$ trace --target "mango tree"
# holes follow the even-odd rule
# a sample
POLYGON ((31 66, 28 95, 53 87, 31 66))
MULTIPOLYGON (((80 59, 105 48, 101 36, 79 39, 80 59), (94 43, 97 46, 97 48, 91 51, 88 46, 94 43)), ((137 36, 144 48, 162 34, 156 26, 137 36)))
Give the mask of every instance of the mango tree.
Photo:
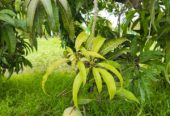
POLYGON ((158 87, 150 84, 159 80, 163 81, 165 80, 170 84, 170 51, 170 42, 169 38, 170 30, 170 0, 114 0, 52 0, 17 0, 13 1, 7 0, 2 0, 0 3, 0 50, 0 72, 2 76, 7 69, 11 74, 15 71, 18 72, 25 65, 31 66, 30 62, 24 57, 32 47, 38 48, 37 37, 42 36, 51 35, 52 32, 55 35, 60 35, 64 49, 65 47, 65 59, 55 63, 51 66, 49 68, 43 78, 42 85, 44 91, 45 83, 49 75, 59 64, 64 62, 72 66, 76 72, 76 76, 73 85, 73 97, 74 105, 78 108, 78 92, 80 91, 80 87, 89 84, 89 80, 93 81, 99 93, 102 91, 102 86, 107 86, 110 98, 117 94, 144 105, 146 100, 149 100, 153 90, 158 87), (109 20, 99 15, 99 12, 104 10, 111 14, 117 15, 117 24, 116 28, 112 28, 109 20), (127 89, 127 88, 134 92, 138 99, 127 89), (26 37, 30 42, 25 42, 26 37), (11 58, 15 58, 16 59, 11 61, 11 58))

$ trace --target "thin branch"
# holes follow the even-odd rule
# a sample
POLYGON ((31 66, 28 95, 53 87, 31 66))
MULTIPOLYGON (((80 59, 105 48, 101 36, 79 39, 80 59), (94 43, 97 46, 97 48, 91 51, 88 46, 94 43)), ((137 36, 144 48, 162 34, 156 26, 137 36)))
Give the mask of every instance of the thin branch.
POLYGON ((94 16, 92 28, 92 35, 95 35, 95 28, 97 20, 98 12, 98 1, 96 0, 93 1, 94 5, 94 16))

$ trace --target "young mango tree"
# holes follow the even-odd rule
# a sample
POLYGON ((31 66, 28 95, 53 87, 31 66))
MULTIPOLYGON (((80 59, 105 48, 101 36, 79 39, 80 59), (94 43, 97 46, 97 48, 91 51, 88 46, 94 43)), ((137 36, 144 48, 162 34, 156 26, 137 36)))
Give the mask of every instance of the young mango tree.
POLYGON ((106 39, 100 36, 99 36, 92 38, 87 34, 85 32, 81 32, 76 39, 75 44, 75 48, 76 50, 74 51, 69 47, 66 48, 65 55, 65 59, 58 60, 48 68, 46 74, 44 75, 42 84, 43 90, 46 94, 45 87, 45 83, 50 73, 57 67, 63 64, 63 63, 67 63, 71 65, 76 72, 76 76, 74 80, 72 92, 73 100, 74 104, 78 109, 78 93, 81 86, 82 85, 88 84, 89 81, 93 79, 96 84, 96 86, 99 93, 101 93, 103 84, 103 80, 105 82, 108 89, 108 92, 111 100, 113 98, 115 94, 117 94, 125 97, 131 100, 138 102, 138 99, 129 91, 123 88, 123 78, 120 72, 119 73, 120 67, 120 65, 116 62, 105 58, 104 55, 105 54, 114 48, 115 47, 122 43, 122 41, 127 41, 123 37, 121 42, 119 38, 118 40, 113 42, 114 43, 111 49, 110 46, 105 46, 108 44, 104 42, 106 39), (116 76, 117 77, 119 81, 115 81, 114 77, 116 76))
MULTIPOLYGON (((76 34, 75 45, 69 46, 73 49, 66 47, 66 56, 70 58, 65 60, 61 63, 66 62, 71 62, 77 73, 77 75, 73 84, 73 100, 76 107, 78 106, 77 99, 77 95, 81 85, 85 84, 89 78, 93 77, 99 92, 101 91, 101 84, 101 79, 106 83, 110 96, 114 95, 115 87, 120 89, 116 89, 117 93, 121 94, 125 92, 126 97, 137 101, 133 94, 128 91, 128 93, 124 88, 123 90, 114 85, 115 80, 110 81, 114 87, 108 87, 110 86, 105 76, 110 77, 116 75, 118 78, 119 69, 117 73, 113 72, 112 68, 118 69, 117 65, 113 65, 113 59, 117 63, 120 63, 123 67, 121 71, 124 78, 123 82, 122 80, 118 81, 124 83, 125 88, 129 88, 139 96, 140 102, 143 106, 147 100, 150 100, 150 95, 152 97, 153 91, 158 87, 152 86, 151 82, 152 83, 166 79, 169 84, 169 46, 168 42, 169 28, 169 1, 163 0, 155 0, 139 2, 136 6, 133 2, 126 2, 125 4, 116 6, 117 4, 112 1, 102 1, 98 0, 98 10, 102 10, 104 7, 108 12, 116 8, 118 17, 125 17, 124 23, 118 18, 118 24, 117 28, 113 32, 109 26, 108 20, 100 17, 99 16, 95 17, 96 12, 92 16, 83 21, 87 25, 85 31, 89 32, 90 29, 91 35, 87 35, 82 33, 79 35, 76 34), (95 45, 92 43, 96 43, 99 51, 93 51, 95 45), (105 65, 100 66, 102 62, 106 62, 105 65), (96 39, 101 37, 106 39, 96 39), (112 92, 110 92, 109 88, 112 88, 112 92), (96 24, 96 28, 94 29, 94 24, 96 24), (108 68, 105 66, 107 65, 111 66, 108 68), (98 80, 97 80, 99 76, 102 78, 98 80), (78 40, 81 36, 81 41, 78 40), (79 47, 76 47, 78 42, 79 47), (121 93, 117 91, 122 90, 121 93), (95 36, 93 35, 95 32, 95 36), (108 62, 108 60, 112 62, 108 62)), ((43 84, 44 89, 44 84, 52 68, 47 71, 44 77, 43 84)), ((90 4, 87 8, 87 12, 92 8, 90 4)), ((75 8, 69 7, 73 10, 75 8)), ((56 66, 60 64, 58 62, 56 66)), ((94 9, 96 7, 94 4, 94 9)))
POLYGON ((37 37, 53 33, 61 36, 62 44, 65 48, 65 58, 56 62, 48 68, 43 78, 42 87, 45 93, 45 82, 52 71, 60 64, 66 63, 72 66, 76 73, 75 79, 73 85, 73 89, 72 93, 74 106, 78 108, 79 99, 78 96, 81 86, 87 85, 90 79, 94 82, 99 93, 101 93, 103 86, 107 86, 109 95, 111 99, 116 95, 120 95, 126 97, 126 98, 140 103, 144 108, 146 101, 150 101, 150 97, 158 87, 152 85, 154 82, 166 80, 170 84, 170 42, 169 38, 170 30, 170 0, 142 0, 144 1, 136 0, 89 0, 17 0, 13 1, 9 0, 2 0, 0 3, 0 58, 0 75, 3 75, 6 69, 12 74, 13 71, 19 71, 25 65, 31 65, 29 61, 24 58, 27 53, 26 49, 32 49, 33 45, 37 49, 37 37), (102 9, 117 16, 117 26, 113 29, 110 25, 110 21, 98 15, 102 9), (31 44, 29 44, 22 38, 28 38, 31 44), (133 91, 138 98, 138 100, 129 90, 133 91), (15 56, 16 60, 11 61, 15 56))

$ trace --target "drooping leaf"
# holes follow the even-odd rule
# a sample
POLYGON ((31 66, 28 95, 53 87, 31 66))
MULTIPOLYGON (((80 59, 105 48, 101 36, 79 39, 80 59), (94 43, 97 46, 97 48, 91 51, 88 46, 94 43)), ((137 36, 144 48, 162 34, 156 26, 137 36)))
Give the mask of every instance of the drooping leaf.
POLYGON ((6 27, 7 32, 9 40, 10 48, 10 52, 13 53, 15 52, 16 48, 17 41, 13 27, 7 26, 9 27, 6 27))
POLYGON ((48 15, 49 16, 51 17, 49 18, 53 18, 53 11, 52 7, 51 0, 40 0, 42 3, 48 15))
POLYGON ((85 66, 83 62, 82 61, 78 61, 77 66, 79 70, 79 74, 83 81, 84 86, 86 83, 87 78, 87 74, 85 66))
POLYGON ((46 12, 43 6, 41 5, 37 7, 34 18, 33 31, 34 29, 33 33, 34 32, 40 36, 40 38, 43 34, 43 31, 46 30, 49 35, 48 31, 49 33, 49 30, 52 31, 48 28, 50 28, 47 22, 49 21, 45 21, 44 18, 45 18, 47 13, 46 12), (43 27, 45 24, 45 29, 43 29, 43 27))
POLYGON ((53 13, 54 17, 54 21, 53 30, 56 32, 58 32, 60 27, 59 16, 59 7, 55 4, 57 3, 52 3, 53 13))
MULTIPOLYGON (((51 21, 47 21, 44 23, 45 27, 46 31, 47 31, 48 35, 51 35, 51 21)), ((50 18, 50 20, 51 20, 51 19, 50 18)))
POLYGON ((6 58, 4 57, 1 58, 2 63, 7 64, 5 65, 9 65, 9 64, 6 58))
POLYGON ((6 14, 2 13, 0 13, 0 20, 5 22, 13 26, 15 26, 15 22, 13 18, 6 14))
POLYGON ((32 30, 34 19, 35 14, 37 7, 37 6, 39 2, 39 0, 31 0, 28 6, 27 13, 27 26, 28 26, 30 30, 32 30))
POLYGON ((69 32, 69 38, 74 42, 75 33, 74 20, 72 16, 71 8, 70 7, 67 0, 58 0, 56 1, 59 7, 61 16, 62 17, 62 21, 64 25, 64 27, 67 32, 68 34, 69 32))
POLYGON ((103 55, 105 55, 109 52, 112 51, 116 48, 121 44, 125 42, 126 41, 128 40, 125 38, 118 38, 116 39, 110 39, 109 41, 105 41, 105 42, 101 49, 99 53, 103 55))
POLYGON ((78 108, 78 98, 77 100, 78 93, 82 83, 83 83, 83 79, 80 77, 80 73, 78 73, 74 80, 73 87, 72 91, 73 90, 72 94, 73 98, 73 101, 76 108, 78 108))
MULTIPOLYGON (((57 9, 56 12, 53 12, 53 10, 59 8, 56 6, 55 5, 54 1, 48 0, 40 0, 42 3, 48 16, 48 20, 47 20, 49 27, 48 31, 47 31, 50 36, 51 34, 51 30, 54 30, 57 23, 54 21, 57 21, 53 18, 57 18, 56 19, 59 17, 54 17, 54 13, 55 15, 56 16, 58 12, 57 13, 57 9)), ((46 25, 47 27, 47 24, 46 25)))
POLYGON ((104 62, 109 64, 118 69, 121 71, 121 66, 118 62, 110 60, 108 60, 104 61, 104 62))
POLYGON ((134 101, 138 103, 140 102, 138 100, 133 93, 123 88, 122 88, 120 89, 115 93, 118 95, 126 98, 127 99, 134 101))
POLYGON ((88 50, 80 52, 85 56, 87 56, 97 58, 105 59, 103 56, 96 52, 90 51, 86 51, 88 50))
POLYGON ((15 35, 13 28, 14 27, 9 26, 5 26, 3 31, 1 31, 1 34, 3 35, 1 35, 5 42, 6 42, 9 52, 9 53, 13 54, 15 52, 16 48, 16 40, 17 42, 15 35))
POLYGON ((24 58, 23 58, 23 62, 25 66, 28 66, 32 68, 32 64, 28 59, 24 58))
POLYGON ((101 74, 103 79, 105 82, 107 86, 110 97, 111 100, 114 96, 116 92, 116 86, 115 81, 112 75, 106 70, 101 68, 97 68, 97 69, 100 73, 101 74))
POLYGON ((103 44, 106 39, 100 36, 98 36, 93 40, 92 51, 97 52, 99 51, 103 44))
POLYGON ((76 39, 75 44, 76 51, 79 51, 81 46, 83 43, 84 42, 87 40, 88 36, 89 35, 84 32, 81 32, 76 39))
POLYGON ((97 88, 99 93, 101 93, 102 89, 102 81, 101 76, 98 70, 94 67, 92 70, 93 75, 96 83, 97 88))
POLYGON ((107 63, 98 63, 98 65, 114 73, 118 78, 120 82, 121 87, 123 87, 123 78, 119 71, 114 67, 111 65, 107 63))
POLYGON ((42 84, 42 88, 44 93, 47 94, 45 88, 45 84, 50 74, 57 68, 61 65, 67 62, 67 59, 61 59, 59 60, 58 60, 50 65, 47 70, 44 76, 43 75, 42 84))
POLYGON ((2 9, 4 10, 0 10, 0 14, 6 14, 12 16, 16 16, 16 15, 12 10, 6 9, 2 9))

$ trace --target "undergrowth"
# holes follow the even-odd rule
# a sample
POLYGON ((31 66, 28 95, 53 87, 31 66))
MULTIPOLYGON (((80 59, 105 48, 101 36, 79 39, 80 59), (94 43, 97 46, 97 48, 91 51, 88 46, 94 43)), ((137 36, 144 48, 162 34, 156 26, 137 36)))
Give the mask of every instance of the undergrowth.
MULTIPOLYGON (((42 91, 41 86, 42 73, 25 74, 15 75, 9 81, 5 81, 1 82, 0 87, 1 85, 0 92, 0 115, 3 116, 14 116, 12 115, 21 116, 38 116, 36 115, 45 116, 57 116, 62 115, 65 108, 73 105, 71 98, 72 98, 71 94, 71 90, 73 79, 73 74, 57 72, 54 72, 49 78, 46 84, 46 88, 49 95, 45 95, 42 91)), ((170 87, 165 85, 163 81, 158 83, 163 85, 155 91, 153 96, 152 96, 150 101, 146 101, 146 103, 142 105, 139 105, 133 102, 124 100, 125 99, 116 96, 114 100, 110 101, 104 97, 109 97, 104 93, 99 95, 96 88, 94 88, 94 92, 90 94, 89 87, 86 87, 82 92, 86 98, 97 98, 89 104, 85 105, 85 109, 87 116, 138 116, 136 115, 143 116, 166 116, 170 115, 170 92, 169 94, 170 87), (87 91, 89 96, 86 97, 87 91)), ((82 109, 82 105, 80 108, 82 109)))
MULTIPOLYGON (((51 63, 56 60, 62 57, 62 49, 60 46, 60 41, 56 39, 49 39, 48 42, 45 40, 39 40, 39 51, 37 52, 31 53, 28 57, 33 64, 33 69, 26 68, 24 71, 19 74, 14 74, 8 82, 5 77, 0 82, 0 116, 61 116, 65 108, 73 105, 72 98, 72 86, 75 74, 70 73, 70 69, 62 70, 66 67, 62 67, 49 76, 45 86, 46 90, 49 95, 45 95, 42 90, 41 85, 42 77, 49 63, 51 63)), ((149 84, 153 85, 152 94, 150 100, 146 100, 143 104, 137 104, 133 102, 125 100, 122 98, 115 96, 114 100, 108 100, 109 94, 105 91, 99 95, 96 87, 84 86, 86 87, 80 90, 82 98, 95 99, 87 105, 85 105, 85 111, 87 116, 170 116, 170 87, 166 81, 162 79, 162 80, 149 84)), ((80 105, 80 110, 83 111, 83 106, 80 105)), ((140 96, 136 96, 139 98, 140 100, 140 96)), ((108 89, 104 87, 103 89, 108 89)))

